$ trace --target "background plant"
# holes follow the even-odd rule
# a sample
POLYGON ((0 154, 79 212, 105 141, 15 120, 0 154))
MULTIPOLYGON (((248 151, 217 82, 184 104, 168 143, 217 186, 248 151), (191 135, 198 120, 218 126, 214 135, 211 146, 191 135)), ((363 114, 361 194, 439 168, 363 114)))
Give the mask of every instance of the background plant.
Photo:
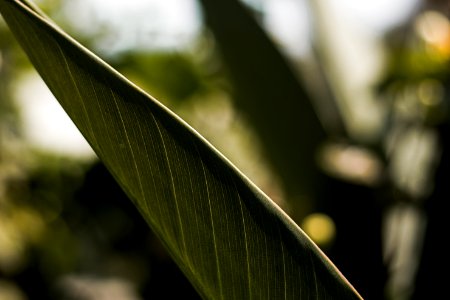
MULTIPOLYGON (((393 181, 395 182, 394 188, 389 184, 378 185, 376 186, 352 182, 335 177, 335 172, 332 177, 329 173, 324 172, 314 164, 312 159, 304 159, 313 156, 320 142, 311 141, 310 143, 305 140, 305 144, 310 147, 309 154, 295 156, 290 159, 298 158, 300 160, 305 160, 310 167, 299 169, 298 165, 305 166, 305 163, 292 164, 294 175, 289 176, 287 175, 280 176, 284 189, 288 196, 287 200, 292 199, 288 202, 291 209, 291 213, 294 217, 297 216, 299 224, 304 216, 313 211, 327 212, 333 218, 337 228, 337 232, 346 232, 346 234, 338 234, 335 238, 334 243, 325 248, 327 252, 338 265, 363 294, 366 298, 373 297, 376 299, 382 296, 376 293, 382 293, 385 279, 386 270, 382 262, 381 249, 381 235, 380 231, 382 218, 386 208, 385 204, 391 204, 394 198, 396 202, 399 198, 403 202, 408 199, 422 199, 421 201, 415 200, 411 203, 420 203, 420 201, 427 203, 426 199, 445 199, 445 189, 441 190, 438 183, 433 193, 417 194, 413 191, 409 190, 407 186, 398 183, 398 181, 408 182, 408 178, 399 180, 403 175, 394 175, 393 181), (295 189, 300 187, 295 186, 295 182, 303 182, 307 188, 314 187, 309 191, 292 192, 292 188, 285 188, 289 185, 295 189), (291 200, 303 197, 293 196, 294 195, 304 195, 308 193, 313 196, 304 197, 300 203, 291 200), (306 181, 299 181, 298 178, 305 177, 305 174, 317 174, 314 176, 306 176, 306 181), (337 198, 347 200, 347 202, 341 201, 337 201, 335 195, 341 195, 337 198), (308 199, 312 200, 308 202, 304 202, 308 199), (362 203, 361 199, 367 200, 362 203), (354 213, 357 210, 359 214, 354 213), (297 168, 298 172, 294 172, 297 168)), ((413 66, 421 65, 426 66, 430 66, 431 71, 426 71, 412 72, 408 70, 408 62, 399 66, 392 64, 392 75, 381 87, 383 92, 388 91, 393 100, 390 117, 385 123, 387 128, 382 133, 378 140, 372 141, 370 145, 365 144, 364 147, 373 149, 379 156, 386 166, 391 166, 396 164, 396 154, 387 148, 383 146, 386 140, 395 141, 399 144, 406 132, 424 132, 424 128, 440 128, 439 131, 445 129, 446 119, 446 115, 441 113, 437 115, 431 112, 441 112, 446 111, 434 106, 420 106, 424 103, 439 103, 445 107, 445 100, 439 100, 443 102, 429 101, 423 102, 420 97, 423 97, 425 89, 425 95, 439 96, 440 91, 445 91, 440 84, 445 83, 447 79, 448 61, 445 57, 445 50, 441 54, 432 48, 433 44, 428 45, 428 41, 422 41, 420 35, 417 39, 425 44, 425 51, 421 54, 413 55, 410 61, 413 66), (412 101, 410 96, 415 94, 417 93, 417 102, 412 101), (426 60, 419 64, 416 63, 418 58, 422 57, 426 60), (409 103, 408 109, 406 115, 404 109, 405 103, 409 103), (434 81, 430 84, 426 84, 431 77, 434 81), (401 98, 408 93, 404 91, 409 91, 408 98, 401 98), (405 132, 401 135, 392 135, 399 132, 405 132), (426 113, 426 122, 424 123, 424 113, 426 113), (407 71, 401 72, 397 72, 404 69, 407 71), (434 56, 434 53, 438 53, 438 56, 434 56), (422 85, 423 81, 425 81, 425 85, 422 85), (436 85, 436 79, 439 84, 436 85)), ((330 150, 354 150, 354 147, 348 147, 348 145, 357 145, 361 146, 361 141, 349 134, 348 135, 339 130, 336 132, 319 133, 314 139, 322 135, 318 140, 323 141, 325 135, 331 136, 332 141, 338 139, 346 142, 337 144, 338 147, 324 148, 330 150)), ((279 161, 285 159, 289 163, 289 158, 293 155, 287 155, 282 151, 292 150, 287 146, 279 148, 280 153, 277 154, 277 149, 271 150, 270 147, 264 147, 264 152, 274 170, 283 171, 287 172, 289 168, 283 167, 283 162, 279 161)), ((256 96, 251 95, 251 91, 260 92, 257 88, 249 89, 245 92, 245 87, 252 86, 247 79, 234 77, 237 83, 246 83, 235 87, 236 92, 241 95, 241 99, 258 99, 267 95, 271 95, 270 92, 264 92, 256 96)), ((232 78, 238 74, 245 74, 245 71, 240 72, 237 68, 250 60, 245 59, 234 63, 235 68, 233 72, 233 53, 227 53, 227 49, 222 49, 222 54, 226 63, 225 66, 228 73, 232 78)), ((248 120, 258 134, 261 145, 271 145, 268 137, 270 134, 265 133, 263 127, 258 127, 258 120, 255 116, 247 116, 252 113, 250 109, 245 110, 245 104, 241 103, 248 120)), ((221 91, 228 89, 229 85, 223 79, 221 75, 222 69, 218 68, 214 74, 208 80, 213 80, 214 84, 218 85, 221 91)), ((192 85, 191 91, 198 91, 204 96, 212 91, 204 88, 204 85, 198 81, 192 85)), ((412 42, 411 46, 405 47, 406 43, 395 49, 408 49, 403 51, 415 53, 417 42, 412 42)), ((220 39, 228 38, 217 33, 218 45, 232 45, 237 43, 230 41, 220 42, 220 39)), ((444 150, 439 170, 437 174, 445 174, 445 151, 444 150)), ((179 102, 180 112, 186 112, 187 102, 179 102)), ((357 151, 339 151, 336 153, 353 153, 353 157, 357 157, 357 151)), ((59 204, 50 202, 49 207, 56 211, 59 204)), ((430 246, 432 250, 437 241, 426 243, 426 248, 430 246)), ((418 279, 417 289, 420 293, 420 286, 425 282, 418 279)), ((261 46, 256 50, 252 50, 248 47, 250 58, 252 53, 257 53, 261 46)), ((61 195, 57 197, 53 196, 53 199, 67 199, 67 196, 61 195)), ((432 226, 436 226, 436 220, 443 220, 444 218, 433 218, 432 226)), ((315 124, 314 126, 301 126, 301 128, 321 128, 315 124)), ((270 71, 265 73, 281 76, 279 72, 270 71)), ((292 124, 292 130, 297 133, 298 125, 292 124)), ((440 182, 439 178, 446 178, 438 175, 436 180, 430 181, 440 182)), ((426 144, 423 140, 419 139, 418 145, 426 144)), ((440 205, 434 204, 426 208, 433 207, 433 210, 440 205)), ((445 140, 445 134, 441 134, 441 142, 445 140)), ((440 200, 433 200, 429 203, 440 203, 440 200)), ((395 58, 393 62, 398 63, 403 61, 395 58)), ((270 85, 265 84, 264 89, 270 89, 270 85)), ((208 59, 217 59, 216 55, 208 59)), ((283 80, 281 84, 286 84, 287 80, 283 80)), ((250 79, 255 72, 250 72, 250 79)), ((282 87, 273 86, 274 90, 282 87)), ((407 55, 400 55, 400 57, 410 57, 407 55)), ((251 25, 244 28, 255 28, 251 25)), ((120 67, 120 56, 117 60, 120 67)), ((435 49, 446 49, 443 47, 438 47, 435 49)), ((280 65, 280 60, 278 60, 276 66, 280 65)), ((207 65, 213 65, 210 60, 207 65)), ((335 161, 340 156, 334 156, 335 161)), ((334 117, 339 120, 342 116, 334 117)), ((164 94, 163 88, 161 88, 161 93, 164 94)), ((173 95, 167 98, 174 99, 173 95)), ((177 104, 171 103, 174 108, 177 104)), ((234 8, 239 10, 239 5, 234 8)), ((210 27, 214 30, 213 23, 210 27)), ((294 91, 299 87, 293 87, 294 91)), ((211 94, 217 94, 217 90, 211 94)), ((185 99, 193 99, 186 96, 185 99)), ((340 128, 337 126, 331 126, 334 128, 340 128)), ((431 253, 426 250, 423 253, 431 253)), ((262 37, 263 41, 269 42, 262 37)), ((305 103, 307 107, 311 104, 305 103)), ((274 54, 275 58, 279 54, 274 54)), ((284 58, 281 63, 285 63, 284 58)), ((267 97, 269 102, 271 97, 267 97)), ((13 144, 8 142, 8 146, 13 144)), ((440 143, 445 146, 445 142, 440 143)), ((61 189, 66 191, 71 189, 61 189)), ((21 178, 29 177, 26 175, 21 178)), ((256 35, 261 33, 252 33, 256 35)), ((238 38, 238 35, 232 37, 238 38)), ((1 70, 7 70, 5 67, 1 70)), ((309 117, 313 114, 307 114, 309 117)), ((386 167, 387 170, 392 167, 386 167)), ((430 226, 428 230, 434 227, 430 226)), ((401 148, 398 146, 393 148, 401 148)), ((445 96, 441 99, 446 99, 445 96)), ((443 228, 438 226, 436 228, 443 228)))

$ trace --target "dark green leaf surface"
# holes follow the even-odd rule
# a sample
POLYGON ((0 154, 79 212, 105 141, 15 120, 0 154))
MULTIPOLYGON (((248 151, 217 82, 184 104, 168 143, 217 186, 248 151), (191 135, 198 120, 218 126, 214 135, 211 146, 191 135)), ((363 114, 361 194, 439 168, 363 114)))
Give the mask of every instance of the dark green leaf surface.
POLYGON ((163 106, 129 82, 107 65, 58 29, 41 14, 21 1, 0 0, 0 11, 37 70, 68 114, 138 208, 151 227, 164 243, 174 259, 202 296, 213 299, 360 299, 359 295, 320 251, 285 214, 191 128, 163 106))

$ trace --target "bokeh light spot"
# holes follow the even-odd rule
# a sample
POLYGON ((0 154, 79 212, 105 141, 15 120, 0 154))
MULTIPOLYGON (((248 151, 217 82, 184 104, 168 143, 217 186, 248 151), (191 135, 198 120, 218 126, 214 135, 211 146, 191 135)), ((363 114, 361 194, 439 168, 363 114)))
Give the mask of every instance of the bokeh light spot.
POLYGON ((418 91, 418 95, 421 102, 423 104, 427 106, 433 106, 437 105, 442 102, 444 94, 444 88, 442 84, 438 81, 433 79, 426 79, 419 84, 418 91))
POLYGON ((336 229, 334 221, 330 217, 325 214, 321 213, 314 213, 309 215, 303 220, 302 224, 302 228, 311 239, 317 244, 322 247, 329 245, 333 240, 336 234, 336 229))
POLYGON ((432 11, 426 11, 419 16, 416 20, 415 25, 415 29, 417 33, 425 42, 429 43, 432 48, 441 55, 446 57, 450 57, 450 22, 446 16, 438 12, 432 11))

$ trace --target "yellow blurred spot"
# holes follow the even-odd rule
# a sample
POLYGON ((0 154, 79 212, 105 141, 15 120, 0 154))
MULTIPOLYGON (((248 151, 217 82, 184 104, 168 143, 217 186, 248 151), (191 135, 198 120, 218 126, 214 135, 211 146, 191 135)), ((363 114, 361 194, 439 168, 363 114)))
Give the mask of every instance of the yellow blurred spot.
POLYGON ((14 272, 17 268, 18 269, 23 261, 23 257, 25 248, 19 232, 18 231, 9 220, 5 219, 0 214, 0 270, 6 273, 14 272))
POLYGON ((433 11, 427 11, 418 16, 415 23, 415 29, 419 36, 431 46, 438 54, 443 56, 446 58, 450 57, 450 23, 447 17, 439 12, 433 11))
POLYGON ((328 216, 324 214, 320 213, 314 213, 309 215, 303 220, 302 224, 302 228, 309 237, 318 245, 322 247, 329 245, 333 240, 335 236, 336 232, 334 221, 328 216))
POLYGON ((34 211, 26 208, 16 209, 16 210, 12 216, 12 222, 20 232, 22 239, 28 242, 37 242, 40 240, 45 229, 45 224, 40 215, 34 211))
POLYGON ((28 243, 34 242, 38 242, 42 235, 45 229, 45 225, 39 215, 32 210, 22 207, 15 207, 6 212, 0 212, 0 270, 7 273, 13 272, 19 268, 24 262, 25 251, 28 243))
POLYGON ((14 283, 3 280, 0 280, 0 300, 24 300, 27 298, 26 297, 20 289, 14 283))

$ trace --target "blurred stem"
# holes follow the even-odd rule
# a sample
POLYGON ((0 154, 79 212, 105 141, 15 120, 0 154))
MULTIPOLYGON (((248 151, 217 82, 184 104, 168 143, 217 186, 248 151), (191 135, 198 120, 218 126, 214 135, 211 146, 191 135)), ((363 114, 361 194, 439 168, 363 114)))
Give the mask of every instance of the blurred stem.
MULTIPOLYGON (((311 9, 313 23, 314 39, 314 54, 320 64, 320 70, 333 93, 337 101, 336 103, 345 116, 346 111, 348 115, 349 108, 345 100, 346 95, 344 89, 342 80, 340 77, 339 67, 336 61, 335 55, 333 52, 332 38, 330 36, 330 21, 325 14, 324 3, 319 3, 320 1, 311 0, 308 2, 311 9)), ((347 125, 344 118, 343 125, 348 130, 347 125)))

